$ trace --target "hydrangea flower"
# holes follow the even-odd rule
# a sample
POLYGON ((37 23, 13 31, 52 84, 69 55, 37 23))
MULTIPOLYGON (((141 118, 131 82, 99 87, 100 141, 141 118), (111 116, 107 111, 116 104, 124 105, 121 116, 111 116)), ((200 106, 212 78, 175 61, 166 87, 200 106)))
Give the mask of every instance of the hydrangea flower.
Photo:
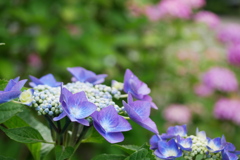
POLYGON ((128 69, 127 69, 124 76, 124 84, 123 89, 125 92, 126 93, 131 93, 131 95, 135 98, 139 100, 143 100, 148 101, 151 103, 151 107, 157 109, 157 106, 152 102, 152 98, 148 95, 150 92, 151 91, 145 83, 140 80, 128 69))
POLYGON ((99 84, 103 82, 104 82, 106 76, 107 78, 107 75, 105 74, 96 75, 94 72, 84 69, 86 68, 78 67, 72 67, 74 68, 70 68, 66 69, 75 77, 77 81, 84 82, 88 82, 95 85, 95 84, 99 84))
POLYGON ((0 91, 0 104, 3 103, 7 102, 18 97, 21 93, 21 91, 20 91, 22 87, 23 87, 27 80, 23 80, 19 81, 19 77, 18 77, 14 79, 12 79, 10 80, 4 90, 5 91, 0 91))
POLYGON ((237 43, 232 45, 228 48, 228 52, 227 55, 229 63, 233 65, 240 66, 240 43, 237 43))
POLYGON ((211 88, 210 88, 204 84, 199 84, 195 86, 194 87, 194 91, 198 96, 205 97, 212 95, 212 93, 215 91, 211 88))
POLYGON ((39 79, 35 77, 30 75, 31 76, 29 76, 32 82, 29 83, 30 86, 33 87, 40 85, 47 85, 53 87, 61 86, 62 82, 57 82, 53 75, 52 74, 48 74, 44 76, 43 76, 40 78, 39 79))
POLYGON ((192 150, 191 146, 192 148, 192 139, 190 138, 186 138, 186 139, 179 136, 177 136, 177 143, 179 147, 183 150, 187 151, 191 151, 192 150))
POLYGON ((172 127, 169 127, 166 134, 162 134, 161 137, 161 138, 166 139, 173 138, 178 136, 183 137, 187 136, 187 128, 185 123, 184 125, 180 126, 177 125, 172 127))
POLYGON ((158 157, 162 159, 166 159, 169 160, 174 159, 178 157, 181 157, 182 155, 182 151, 179 149, 177 144, 174 139, 169 140, 168 142, 164 141, 158 141, 158 149, 155 150, 154 154, 158 157))
POLYGON ((218 16, 215 14, 209 11, 201 11, 199 12, 194 16, 194 20, 197 22, 203 23, 209 26, 209 27, 214 29, 215 28, 220 24, 220 20, 218 16))
POLYGON ((224 138, 216 137, 218 138, 210 139, 208 141, 207 147, 210 152, 216 153, 223 150, 225 146, 223 145, 225 145, 223 140, 222 139, 224 138))
POLYGON ((133 101, 131 94, 129 92, 128 97, 128 102, 127 104, 124 100, 123 102, 124 108, 127 113, 132 120, 137 123, 141 126, 150 131, 156 134, 158 134, 158 130, 155 123, 149 118, 150 115, 151 103, 147 101, 143 101, 137 100, 138 101, 133 101))
POLYGON ((126 119, 119 115, 115 108, 113 106, 109 106, 104 108, 100 111, 97 111, 92 114, 93 122, 93 124, 96 129, 108 142, 112 143, 116 143, 120 142, 124 140, 124 137, 122 133, 120 132, 127 131, 128 131, 132 129, 131 126, 126 119))
POLYGON ((222 42, 229 44, 240 43, 240 25, 238 24, 228 24, 224 26, 220 29, 219 28, 218 35, 218 39, 222 42))
POLYGON ((238 83, 236 78, 233 72, 225 68, 219 67, 214 67, 209 70, 203 75, 203 84, 212 89, 214 89, 225 92, 229 92, 236 91, 238 88, 238 83))
POLYGON ((206 4, 205 0, 178 0, 181 2, 179 3, 184 3, 188 6, 194 9, 200 8, 204 6, 206 4))
POLYGON ((66 116, 73 122, 77 122, 83 125, 88 126, 89 126, 89 121, 85 119, 85 118, 90 116, 92 113, 96 111, 97 107, 96 105, 88 101, 84 91, 73 94, 68 90, 66 88, 62 88, 60 99, 60 103, 61 101, 63 111, 59 116, 54 118, 54 119, 52 120, 57 121, 65 117, 66 116))
POLYGON ((164 117, 168 122, 181 124, 185 124, 190 122, 192 115, 191 117, 191 112, 187 106, 176 104, 174 104, 169 106, 164 109, 163 114, 164 117))

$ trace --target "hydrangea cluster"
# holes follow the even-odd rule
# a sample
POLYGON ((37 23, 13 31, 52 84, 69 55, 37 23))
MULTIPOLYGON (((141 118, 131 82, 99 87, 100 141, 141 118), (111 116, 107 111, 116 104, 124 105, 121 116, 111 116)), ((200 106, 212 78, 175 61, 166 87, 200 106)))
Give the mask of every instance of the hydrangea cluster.
POLYGON ((239 118, 240 112, 240 101, 236 99, 232 99, 222 98, 215 103, 214 110, 214 116, 218 119, 227 120, 232 121, 237 124, 240 124, 240 116, 239 118))
MULTIPOLYGON (((155 123, 150 118, 151 107, 157 109, 157 107, 150 96, 149 97, 150 90, 147 85, 143 82, 128 69, 126 71, 124 77, 124 84, 113 80, 111 87, 100 83, 102 83, 107 75, 103 74, 97 75, 93 72, 80 67, 72 67, 67 69, 73 75, 72 80, 73 82, 65 84, 65 85, 61 82, 57 82, 52 74, 48 74, 40 78, 29 76, 32 82, 28 83, 34 88, 21 92, 21 89, 27 80, 19 81, 19 77, 10 81, 4 91, 0 91, 0 103, 4 103, 14 99, 14 102, 21 103, 32 107, 36 109, 39 115, 44 115, 56 132, 60 135, 66 130, 70 123, 67 122, 75 122, 84 126, 94 126, 97 131, 110 143, 116 143, 124 140, 123 132, 131 130, 132 128, 127 119, 131 119, 132 120, 144 128, 158 135, 158 130, 155 123), (54 121, 59 121, 64 118, 68 118, 64 128, 61 127, 60 123, 56 126, 54 121), (119 106, 114 99, 127 98, 127 102, 123 101, 119 106)), ((61 139, 61 144, 65 141, 61 139)))
POLYGON ((171 160, 180 157, 182 157, 187 160, 191 160, 196 159, 197 156, 204 156, 201 158, 208 160, 237 160, 238 158, 239 151, 235 151, 235 147, 232 143, 226 142, 225 138, 224 136, 211 139, 207 137, 205 132, 197 130, 196 135, 192 135, 188 136, 187 131, 186 124, 181 126, 168 127, 167 133, 160 135, 154 135, 150 140, 150 145, 151 145, 150 149, 154 150, 154 154, 158 157, 162 159, 166 159, 171 160))
POLYGON ((203 23, 207 25, 211 28, 216 28, 220 23, 220 18, 215 14, 209 11, 201 11, 199 12, 194 16, 194 20, 197 22, 203 23))

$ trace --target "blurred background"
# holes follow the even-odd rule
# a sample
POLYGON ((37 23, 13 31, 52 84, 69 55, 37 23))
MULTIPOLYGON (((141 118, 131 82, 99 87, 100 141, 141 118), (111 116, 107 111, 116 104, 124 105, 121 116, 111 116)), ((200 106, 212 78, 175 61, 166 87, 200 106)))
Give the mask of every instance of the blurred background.
MULTIPOLYGON (((159 108, 158 111, 153 110, 151 117, 157 124, 160 133, 166 132, 167 128, 172 125, 188 124, 189 135, 194 134, 197 127, 207 132, 207 136, 213 138, 225 135, 227 140, 234 143, 238 150, 240 149, 240 141, 238 137, 240 132, 240 100, 239 89, 240 71, 240 0, 234 0, 141 0, 114 0, 110 1, 100 0, 62 0, 54 1, 44 0, 40 1, 26 0, 0 1, 0 43, 6 43, 0 46, 0 79, 10 79, 20 76, 22 80, 30 75, 40 77, 48 73, 53 73, 57 80, 66 83, 72 78, 65 68, 80 66, 99 74, 108 73, 106 84, 110 84, 111 80, 123 81, 124 72, 128 68, 151 88, 151 96, 159 108)), ((24 145, 11 141, 0 131, 0 149, 1 155, 18 159, 32 159, 31 154, 24 145)), ((116 153, 121 152, 103 140, 103 144, 82 144, 75 159, 87 160, 101 153, 116 153)), ((141 145, 149 140, 153 134, 137 125, 132 123, 134 129, 124 134, 126 140, 121 144, 130 144, 141 145)))

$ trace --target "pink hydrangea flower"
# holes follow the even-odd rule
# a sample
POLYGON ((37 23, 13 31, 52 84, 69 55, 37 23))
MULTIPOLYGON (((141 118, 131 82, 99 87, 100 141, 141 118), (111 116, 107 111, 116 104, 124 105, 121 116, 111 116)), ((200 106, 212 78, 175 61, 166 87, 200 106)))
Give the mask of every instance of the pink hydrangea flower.
POLYGON ((228 55, 227 53, 228 59, 228 60, 231 64, 235 65, 240 66, 240 43, 236 44, 238 43, 231 45, 228 49, 228 55))
POLYGON ((214 115, 217 119, 228 120, 232 121, 237 124, 240 124, 240 100, 230 99, 223 98, 219 100, 215 103, 214 110, 214 115))
POLYGON ((210 88, 203 84, 198 84, 200 85, 196 85, 194 88, 194 92, 199 96, 204 97, 210 96, 213 92, 214 90, 211 88, 210 88))
POLYGON ((194 20, 197 22, 203 23, 207 25, 211 28, 215 28, 220 24, 220 20, 218 16, 215 14, 211 12, 207 11, 202 11, 198 12, 194 17, 194 20))
POLYGON ((238 24, 229 24, 224 26, 219 30, 218 34, 218 38, 221 42, 228 43, 240 43, 240 25, 238 24))
POLYGON ((214 67, 209 70, 203 75, 203 84, 212 89, 214 89, 225 92, 229 92, 236 91, 238 88, 238 83, 236 78, 233 72, 225 68, 219 67, 214 67))
POLYGON ((195 9, 203 7, 206 3, 205 0, 179 0, 181 1, 190 7, 195 9))
POLYGON ((165 109, 163 113, 164 113, 164 117, 168 122, 181 124, 185 124, 190 122, 191 118, 191 112, 188 107, 184 106, 185 105, 174 104, 172 105, 171 105, 166 108, 165 109))

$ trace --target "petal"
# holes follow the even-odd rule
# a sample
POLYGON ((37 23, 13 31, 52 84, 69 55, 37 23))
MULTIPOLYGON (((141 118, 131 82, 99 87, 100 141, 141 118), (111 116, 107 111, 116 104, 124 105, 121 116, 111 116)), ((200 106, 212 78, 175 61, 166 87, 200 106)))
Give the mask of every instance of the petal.
POLYGON ((32 83, 30 81, 29 85, 32 87, 34 87, 38 85, 43 85, 43 82, 42 82, 37 78, 33 76, 30 75, 29 78, 31 79, 32 83))
POLYGON ((16 83, 15 81, 11 79, 11 81, 10 79, 7 85, 4 90, 5 91, 10 91, 11 89, 16 83))
POLYGON ((14 79, 13 79, 15 82, 16 83, 19 81, 20 77, 19 76, 17 77, 14 79))
POLYGON ((96 76, 96 74, 81 67, 75 67, 71 68, 67 68, 67 69, 77 80, 81 82, 85 82, 88 78, 96 76))
POLYGON ((157 127, 154 121, 153 122, 150 118, 146 118, 148 119, 145 119, 141 121, 134 121, 144 128, 156 134, 159 134, 157 127))
POLYGON ((58 117, 54 117, 53 120, 54 121, 58 121, 65 117, 67 114, 63 111, 58 117))
POLYGON ((89 126, 89 121, 85 119, 78 119, 75 121, 83 125, 88 126, 89 126))
POLYGON ((159 109, 158 108, 154 102, 152 102, 152 98, 148 95, 146 95, 142 98, 144 99, 140 99, 142 100, 149 101, 151 103, 151 107, 155 109, 159 109))
POLYGON ((124 108, 127 113, 132 120, 136 122, 137 121, 141 121, 142 119, 141 118, 135 111, 131 106, 124 101, 122 101, 122 102, 124 106, 124 108))
POLYGON ((95 112, 97 108, 96 105, 90 102, 86 101, 83 102, 75 106, 68 106, 68 108, 70 115, 68 116, 74 117, 76 119, 81 119, 85 118, 89 116, 94 112, 95 112))
POLYGON ((225 160, 238 160, 238 156, 236 154, 228 152, 229 151, 224 150, 222 153, 222 159, 225 160))
POLYGON ((11 89, 11 91, 20 91, 24 85, 27 81, 26 79, 24 80, 22 80, 16 83, 11 89))
POLYGON ((150 115, 150 108, 151 104, 147 101, 138 101, 140 100, 136 101, 131 104, 130 105, 139 116, 143 119, 148 118, 150 115))
POLYGON ((88 100, 84 91, 82 91, 77 93, 76 93, 72 95, 68 98, 69 104, 70 106, 71 104, 69 103, 74 103, 73 106, 74 104, 77 105, 84 101, 88 101, 88 100))
POLYGON ((69 103, 68 102, 69 97, 73 95, 69 90, 63 87, 61 87, 60 103, 61 102, 65 101, 65 103, 69 103))
POLYGON ((161 140, 159 135, 153 135, 150 140, 149 142, 150 144, 150 149, 154 150, 158 148, 158 141, 160 141, 161 140))
POLYGON ((105 79, 106 76, 107 78, 107 75, 105 74, 99 74, 101 75, 97 75, 93 77, 88 78, 86 81, 95 85, 98 84, 103 83, 105 79))
POLYGON ((1 92, 0 95, 0 104, 3 103, 7 102, 18 97, 21 93, 21 91, 9 91, 7 92, 1 92))
POLYGON ((129 80, 133 74, 129 69, 127 69, 124 76, 124 90, 127 94, 130 89, 129 82, 129 80))
POLYGON ((99 124, 95 121, 93 121, 93 124, 95 128, 107 141, 111 143, 115 143, 122 142, 124 139, 124 137, 122 133, 120 132, 113 132, 115 133, 108 132, 110 133, 105 132, 99 124))
POLYGON ((45 84, 52 87, 56 87, 61 85, 61 82, 57 82, 53 75, 52 74, 48 74, 40 78, 40 81, 44 83, 42 84, 45 84))

